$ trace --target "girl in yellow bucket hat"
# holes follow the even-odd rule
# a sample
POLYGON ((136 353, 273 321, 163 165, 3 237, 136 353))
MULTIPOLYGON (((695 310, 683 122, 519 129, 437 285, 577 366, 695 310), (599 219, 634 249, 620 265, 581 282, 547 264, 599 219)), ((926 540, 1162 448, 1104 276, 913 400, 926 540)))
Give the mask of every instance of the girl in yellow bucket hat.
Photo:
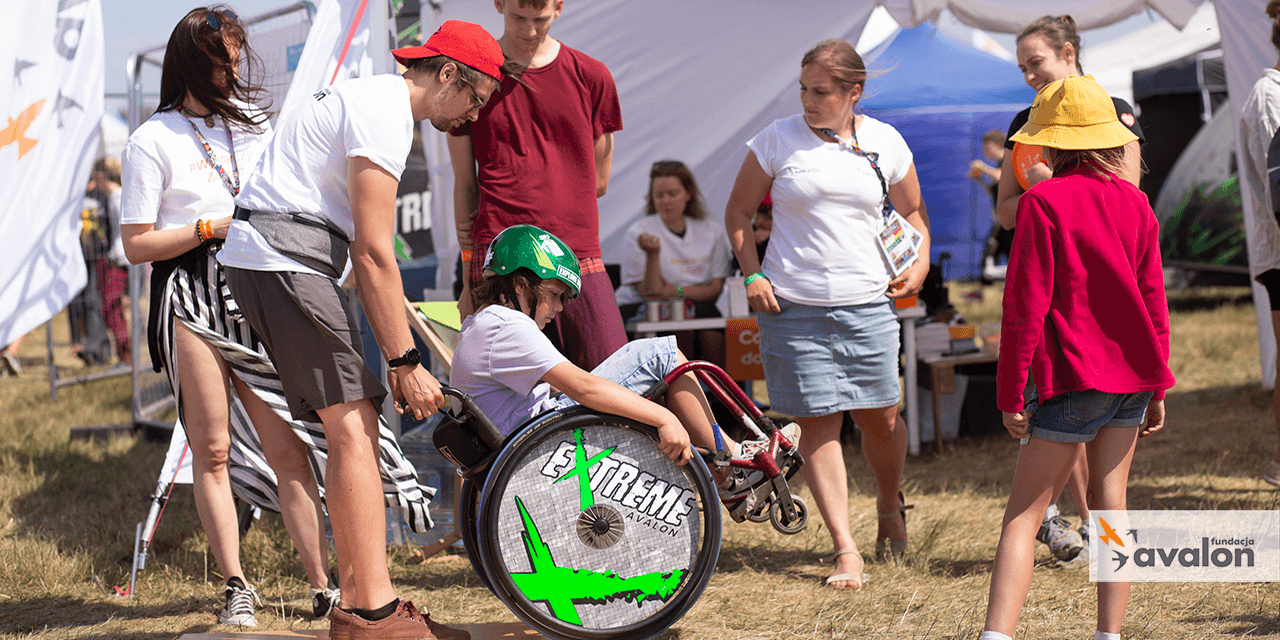
MULTIPOLYGON (((1137 137, 1118 121, 1110 96, 1089 76, 1072 76, 1047 84, 1038 94, 1028 121, 1012 139, 1041 147, 1054 176, 1035 185, 1019 199, 1014 242, 1007 273, 997 377, 997 401, 1008 432, 1022 442, 993 568, 984 640, 1008 640, 1013 634, 1031 583, 1037 531, 1051 499, 1066 482, 1078 443, 1084 443, 1090 463, 1089 493, 1093 509, 1125 510, 1128 474, 1137 439, 1162 429, 1165 415, 1163 397, 1175 380, 1168 366, 1169 326, 1156 219, 1144 193, 1117 175, 1123 166, 1124 146, 1137 137), (1030 372, 1034 385, 1025 384, 1030 372)), ((1097 640, 1119 640, 1130 584, 1099 581, 1097 640)))

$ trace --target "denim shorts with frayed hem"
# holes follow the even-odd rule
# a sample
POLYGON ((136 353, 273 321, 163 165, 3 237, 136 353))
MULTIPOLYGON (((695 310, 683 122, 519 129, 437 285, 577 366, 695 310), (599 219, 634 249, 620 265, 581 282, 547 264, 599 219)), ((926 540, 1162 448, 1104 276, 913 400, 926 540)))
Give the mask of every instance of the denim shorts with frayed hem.
POLYGON ((1145 420, 1147 407, 1153 395, 1151 391, 1118 394, 1091 390, 1061 393, 1042 403, 1032 399, 1025 409, 1031 413, 1029 435, 1048 441, 1064 443, 1079 443, 1092 441, 1102 427, 1134 427, 1142 425, 1145 420))

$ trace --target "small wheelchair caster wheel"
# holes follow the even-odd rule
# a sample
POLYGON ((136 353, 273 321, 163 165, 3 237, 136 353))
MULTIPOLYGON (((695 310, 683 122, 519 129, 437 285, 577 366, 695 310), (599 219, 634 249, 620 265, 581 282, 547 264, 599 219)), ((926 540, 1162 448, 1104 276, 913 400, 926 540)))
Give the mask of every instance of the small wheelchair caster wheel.
POLYGON ((789 535, 798 533, 806 527, 809 515, 807 505, 803 499, 793 495, 792 500, 796 510, 796 517, 792 520, 786 522, 783 513, 781 500, 774 500, 769 512, 769 521, 778 532, 789 535))

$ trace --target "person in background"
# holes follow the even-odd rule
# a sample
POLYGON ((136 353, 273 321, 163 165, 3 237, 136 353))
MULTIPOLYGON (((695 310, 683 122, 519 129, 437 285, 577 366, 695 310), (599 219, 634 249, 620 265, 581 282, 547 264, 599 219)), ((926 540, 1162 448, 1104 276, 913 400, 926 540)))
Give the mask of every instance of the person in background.
MULTIPOLYGON (((616 293, 623 317, 630 318, 643 308, 645 301, 680 299, 692 312, 692 318, 713 318, 722 317, 716 305, 731 267, 730 253, 723 228, 706 217, 706 205, 692 171, 681 161, 663 160, 654 163, 650 171, 650 187, 646 197, 646 216, 632 225, 625 236, 620 285, 616 293)), ((681 352, 724 366, 725 335, 724 330, 676 331, 677 344, 681 352)), ((691 316, 681 310, 674 313, 676 320, 691 316)))
POLYGON ((851 412, 862 434, 863 453, 874 471, 878 492, 877 559, 900 556, 907 551, 906 508, 901 490, 908 435, 897 413, 901 390, 898 376, 899 324, 891 300, 916 294, 929 270, 929 229, 911 151, 894 127, 854 111, 864 89, 867 75, 861 57, 848 42, 827 39, 803 56, 799 81, 802 114, 776 120, 750 140, 726 209, 725 222, 731 245, 745 273, 749 306, 758 313, 762 359, 771 403, 777 412, 795 417, 803 432, 804 475, 834 544, 834 572, 825 582, 833 587, 860 589, 864 582, 863 561, 850 531, 847 472, 840 437, 844 412, 851 412), (891 205, 921 237, 917 259, 894 277, 877 244, 891 205), (757 256, 751 222, 766 193, 772 196, 774 226, 763 265, 757 256))
POLYGON ((464 123, 449 133, 448 146, 454 177, 454 209, 457 232, 466 271, 459 309, 464 318, 478 306, 470 290, 482 280, 481 269, 489 243, 503 229, 518 224, 536 224, 564 240, 582 262, 583 292, 544 329, 553 343, 578 366, 589 371, 628 341, 600 248, 598 199, 606 193, 610 179, 615 132, 623 128, 616 83, 603 63, 552 38, 548 33, 563 9, 563 0, 492 0, 503 18, 504 32, 498 41, 513 77, 507 77, 475 123, 464 123))
MULTIPOLYGON (((1083 75, 1081 62, 1081 40, 1074 21, 1069 15, 1040 17, 1023 28, 1016 40, 1016 56, 1026 84, 1038 92, 1050 83, 1071 76, 1083 75)), ((1087 497, 1090 470, 1081 445, 1067 486, 1081 519, 1079 527, 1075 528, 1060 514, 1057 505, 1059 495, 1054 495, 1036 539, 1046 544, 1064 567, 1084 568, 1088 566, 1089 508, 1087 497)), ((1012 137, 1027 121, 1030 111, 1030 106, 1015 116, 1008 131, 997 196, 997 213, 1002 227, 1013 230, 1020 196, 1026 191, 1019 182, 1015 158, 1018 151, 1012 137)), ((1123 99, 1111 98, 1120 122, 1134 134, 1136 139, 1127 144, 1118 176, 1138 187, 1141 175, 1141 145, 1146 140, 1131 107, 1123 99)), ((1035 162, 1025 169, 1025 179, 1030 186, 1053 176, 1046 162, 1035 162)))
POLYGON ((123 242, 120 235, 120 209, 122 196, 120 168, 120 162, 113 158, 101 158, 94 163, 90 191, 102 194, 101 202, 107 224, 105 229, 107 250, 96 261, 97 282, 103 305, 103 316, 106 326, 115 338, 117 356, 122 363, 132 363, 131 344, 128 324, 124 317, 123 301, 128 292, 128 261, 123 249, 123 242))
POLYGON ((314 615, 327 615, 340 596, 329 584, 328 548, 318 486, 305 446, 275 408, 284 406, 278 379, 257 336, 233 309, 221 267, 213 257, 225 238, 244 167, 252 166, 268 134, 267 115, 249 102, 261 91, 251 80, 257 64, 237 15, 224 5, 190 10, 173 29, 164 55, 158 111, 131 135, 122 153, 121 237, 125 254, 133 264, 152 263, 149 340, 153 365, 167 372, 190 445, 196 508, 218 568, 226 580, 218 623, 256 628, 257 593, 247 582, 240 562, 238 520, 232 490, 232 473, 256 488, 274 486, 285 525, 300 554, 312 590, 314 615), (259 438, 270 470, 247 468, 246 442, 259 438), (242 402, 245 412, 231 411, 232 393, 242 402))
MULTIPOLYGON (((1272 201, 1267 176, 1267 153, 1273 137, 1280 128, 1280 61, 1275 66, 1265 70, 1244 102, 1238 136, 1244 153, 1239 174, 1248 186, 1251 198, 1244 205, 1250 245, 1249 262, 1252 275, 1267 291, 1276 343, 1280 345, 1280 227, 1269 205, 1272 201)), ((1269 0, 1265 7, 1266 14, 1271 21, 1271 44, 1280 51, 1280 0, 1269 0)), ((1262 479, 1271 485, 1280 486, 1280 442, 1263 472, 1262 479)), ((1276 384, 1273 399, 1278 433, 1280 431, 1280 384, 1276 384)), ((1276 368, 1280 372, 1280 359, 1276 368)))
POLYGON ((998 198, 998 189, 1005 152, 1005 134, 997 129, 991 129, 982 136, 983 159, 975 158, 970 165, 969 177, 988 190, 992 199, 992 227, 984 244, 984 251, 980 261, 978 286, 967 297, 976 302, 982 302, 984 287, 1003 277, 1004 266, 1000 264, 1002 257, 1007 261, 1013 234, 1012 229, 1005 229, 1000 223, 994 207, 998 198))
POLYGON ((95 182, 95 174, 91 173, 83 203, 80 242, 86 270, 87 280, 85 287, 78 292, 66 308, 73 353, 89 367, 109 364, 111 357, 111 344, 104 318, 103 297, 100 289, 99 258, 106 255, 109 247, 108 232, 107 199, 105 186, 95 182))
MULTIPOLYGON (((1022 442, 992 570, 987 615, 981 640, 1011 640, 1029 591, 1034 567, 1035 537, 1051 500, 1065 483, 1083 445, 1090 461, 1089 492, 1099 510, 1127 510, 1127 482, 1137 440, 1161 430, 1165 421, 1164 392, 1176 383, 1169 367, 1169 319, 1159 242, 1159 226, 1145 194, 1118 175, 1124 168, 1126 145, 1137 138, 1116 116, 1108 94, 1090 77, 1070 76, 1042 87, 1027 122, 1012 138, 1020 143, 1040 145, 1054 177, 1037 183, 1019 200, 1015 241, 1006 280, 997 375, 997 401, 1008 433, 1022 442), (1036 388, 1029 400, 1024 399, 1029 374, 1036 388)), ((1130 589, 1129 582, 1098 581, 1097 586, 1097 625, 1093 640, 1119 640, 1130 589)))

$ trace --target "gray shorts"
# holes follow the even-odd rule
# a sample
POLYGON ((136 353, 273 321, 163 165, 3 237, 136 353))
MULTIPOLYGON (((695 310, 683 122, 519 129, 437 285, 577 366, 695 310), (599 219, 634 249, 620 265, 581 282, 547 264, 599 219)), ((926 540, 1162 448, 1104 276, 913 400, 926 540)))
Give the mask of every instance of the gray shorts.
POLYGON ((365 364, 359 327, 348 304, 346 293, 331 279, 320 275, 291 272, 256 271, 227 267, 225 271, 227 285, 241 311, 263 343, 280 377, 284 396, 294 419, 320 422, 316 410, 369 397, 379 408, 388 392, 378 376, 365 364))

